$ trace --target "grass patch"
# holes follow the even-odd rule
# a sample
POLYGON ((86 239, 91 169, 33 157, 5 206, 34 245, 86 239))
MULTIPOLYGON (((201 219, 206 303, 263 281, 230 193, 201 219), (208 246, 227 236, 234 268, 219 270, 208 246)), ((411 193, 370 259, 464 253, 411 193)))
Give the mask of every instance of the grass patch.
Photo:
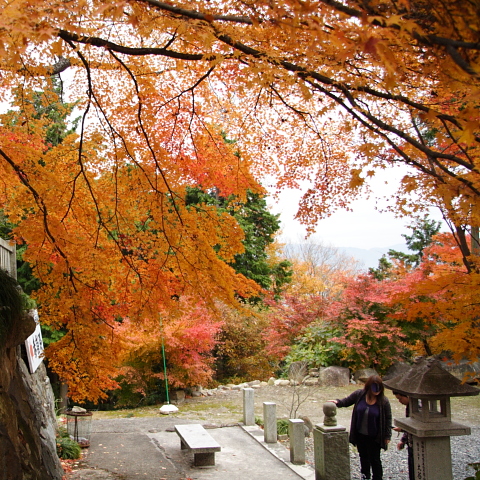
POLYGON ((280 435, 287 435, 289 432, 289 421, 286 419, 278 419, 277 422, 277 434, 280 435))

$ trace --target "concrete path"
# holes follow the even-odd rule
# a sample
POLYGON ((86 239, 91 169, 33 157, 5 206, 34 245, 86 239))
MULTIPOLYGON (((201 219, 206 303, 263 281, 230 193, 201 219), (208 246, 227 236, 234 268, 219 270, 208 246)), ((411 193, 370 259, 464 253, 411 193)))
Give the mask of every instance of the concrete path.
POLYGON ((294 480, 313 480, 315 476, 312 468, 307 466, 296 466, 289 463, 289 451, 281 444, 264 444, 263 439, 263 431, 259 427, 225 426, 218 428, 208 428, 208 432, 221 445, 222 450, 215 455, 216 466, 206 467, 193 467, 193 454, 185 450, 181 450, 179 436, 172 430, 175 424, 194 423, 168 416, 162 417, 98 420, 93 421, 91 444, 82 463, 82 468, 69 476, 69 480, 136 480, 140 479, 157 480, 259 480, 271 479, 294 480))

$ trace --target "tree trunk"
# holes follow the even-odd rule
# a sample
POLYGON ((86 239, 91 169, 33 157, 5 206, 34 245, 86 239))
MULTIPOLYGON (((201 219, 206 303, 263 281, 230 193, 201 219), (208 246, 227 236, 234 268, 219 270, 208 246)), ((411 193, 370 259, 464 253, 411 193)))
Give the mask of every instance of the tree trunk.
POLYGON ((479 226, 471 226, 471 253, 474 255, 480 255, 479 231, 479 226))
POLYGON ((456 239, 461 251, 462 255, 463 262, 469 274, 472 272, 472 266, 468 259, 471 253, 466 237, 464 228, 460 226, 455 225, 456 235, 456 239))
POLYGON ((426 356, 430 357, 433 356, 433 353, 428 343, 427 339, 423 339, 422 341, 426 354, 426 356))

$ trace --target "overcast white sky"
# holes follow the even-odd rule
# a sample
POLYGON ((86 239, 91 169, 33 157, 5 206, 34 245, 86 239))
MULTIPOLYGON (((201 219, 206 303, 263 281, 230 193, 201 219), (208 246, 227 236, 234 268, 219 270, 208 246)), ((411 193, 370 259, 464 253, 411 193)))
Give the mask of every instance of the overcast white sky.
MULTIPOLYGON (((324 244, 336 247, 352 247, 366 249, 392 247, 399 244, 405 244, 405 239, 401 236, 412 232, 406 227, 411 224, 413 220, 406 218, 396 218, 392 213, 376 211, 376 199, 359 199, 352 204, 353 212, 338 211, 329 218, 319 222, 316 229, 315 239, 320 239, 324 244)), ((291 190, 283 193, 279 203, 275 203, 272 199, 268 200, 273 213, 280 213, 283 231, 282 241, 297 243, 300 235, 305 235, 305 229, 294 217, 298 207, 298 202, 301 192, 291 190)), ((381 195, 393 195, 396 190, 396 185, 399 174, 392 178, 392 170, 388 170, 384 173, 376 175, 372 188, 381 195)), ((441 216, 439 210, 432 210, 429 217, 441 222, 441 216)), ((379 207, 386 206, 386 201, 378 200, 379 207)))

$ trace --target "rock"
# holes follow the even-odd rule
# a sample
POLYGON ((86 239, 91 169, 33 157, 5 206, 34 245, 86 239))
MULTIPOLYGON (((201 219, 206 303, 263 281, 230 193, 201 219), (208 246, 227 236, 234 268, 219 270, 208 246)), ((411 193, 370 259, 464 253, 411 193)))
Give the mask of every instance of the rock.
POLYGON ((310 368, 308 372, 308 375, 311 377, 319 377, 319 369, 317 368, 310 368))
POLYGON ((260 380, 256 380, 248 382, 247 382, 249 386, 259 385, 261 383, 260 380))
MULTIPOLYGON (((34 332, 36 325, 33 316, 15 308, 15 302, 2 304, 3 308, 10 308, 11 318, 0 318, 0 467, 2 479, 16 479, 61 480, 63 471, 56 452, 56 433, 57 425, 55 413, 55 401, 44 363, 40 364, 32 375, 22 358, 20 346, 30 334, 34 332)), ((19 294, 16 283, 7 273, 2 270, 0 289, 4 295, 2 299, 13 298, 19 294)))
POLYGON ((173 390, 170 394, 170 400, 175 403, 178 404, 180 404, 184 402, 185 400, 185 391, 183 390, 173 390))
POLYGON ((276 379, 274 383, 275 386, 289 386, 290 384, 290 380, 282 379, 276 379))
POLYGON ((386 373, 382 378, 384 380, 388 380, 402 374, 406 373, 411 367, 412 366, 404 362, 396 362, 390 366, 386 373))
POLYGON ((70 410, 74 413, 87 413, 87 410, 84 408, 79 406, 75 406, 70 410))
POLYGON ((475 362, 471 363, 465 360, 463 360, 457 363, 452 360, 442 360, 441 363, 442 367, 450 373, 462 381, 466 380, 468 382, 477 383, 478 379, 480 379, 480 361, 475 362))
POLYGON ((307 386, 314 386, 319 384, 319 378, 317 377, 308 377, 304 380, 303 384, 307 386))
POLYGON ((268 383, 269 386, 273 386, 275 384, 275 380, 277 380, 273 377, 270 377, 270 378, 267 383, 268 383))
POLYGON ((353 377, 354 381, 358 384, 360 382, 365 383, 368 378, 373 375, 378 375, 378 374, 375 369, 367 368, 365 369, 361 369, 355 372, 354 371, 353 377))
POLYGON ((56 432, 57 426, 55 412, 55 402, 50 383, 45 381, 47 376, 44 364, 40 364, 35 373, 31 374, 20 355, 18 349, 0 349, 0 384, 3 392, 0 392, 0 410, 2 414, 0 418, 0 464, 2 468, 2 478, 8 479, 33 478, 55 480, 60 480, 64 474, 56 452, 56 432))
POLYGON ((319 384, 323 386, 335 386, 337 387, 349 385, 350 379, 350 372, 348 368, 335 366, 331 366, 324 369, 320 371, 319 384))

